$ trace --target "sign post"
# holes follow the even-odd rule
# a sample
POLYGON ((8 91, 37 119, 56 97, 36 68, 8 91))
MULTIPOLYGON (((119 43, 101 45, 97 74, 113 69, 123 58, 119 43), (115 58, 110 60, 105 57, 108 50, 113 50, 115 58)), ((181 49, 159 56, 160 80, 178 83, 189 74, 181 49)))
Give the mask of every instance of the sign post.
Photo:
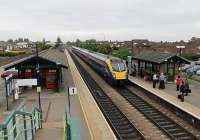
POLYGON ((75 87, 68 87, 68 108, 70 116, 71 116, 71 111, 70 107, 71 109, 70 96, 75 96, 73 95, 77 94, 77 88, 75 87))

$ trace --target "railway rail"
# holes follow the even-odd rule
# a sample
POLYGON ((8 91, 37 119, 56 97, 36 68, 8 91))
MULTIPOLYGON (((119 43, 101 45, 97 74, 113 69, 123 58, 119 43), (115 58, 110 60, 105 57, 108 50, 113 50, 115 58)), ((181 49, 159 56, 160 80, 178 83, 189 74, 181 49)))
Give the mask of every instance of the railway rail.
MULTIPOLYGON (((173 140, 198 140, 198 138, 194 135, 185 129, 174 121, 158 110, 151 105, 140 97, 135 93, 134 93, 128 89, 123 87, 124 88, 118 88, 114 87, 120 95, 126 99, 131 105, 139 111, 148 119, 160 129, 173 140)), ((98 90, 94 91, 97 95, 102 96, 102 94, 98 92, 100 91, 98 90)), ((85 70, 80 70, 83 71, 85 70)), ((106 102, 105 103, 106 105, 106 102)))
POLYGON ((158 110, 144 100, 135 93, 126 88, 117 88, 116 90, 132 105, 137 109, 152 122, 158 127, 166 133, 171 139, 176 140, 198 140, 198 138, 193 135, 193 134, 189 132, 181 126, 175 122, 158 110))
POLYGON ((141 132, 127 119, 127 118, 118 108, 112 101, 104 92, 100 87, 92 78, 89 74, 81 65, 76 59, 74 55, 71 53, 70 53, 79 71, 87 85, 91 92, 94 98, 102 111, 104 115, 114 132, 116 136, 119 140, 143 140, 145 139, 141 132))

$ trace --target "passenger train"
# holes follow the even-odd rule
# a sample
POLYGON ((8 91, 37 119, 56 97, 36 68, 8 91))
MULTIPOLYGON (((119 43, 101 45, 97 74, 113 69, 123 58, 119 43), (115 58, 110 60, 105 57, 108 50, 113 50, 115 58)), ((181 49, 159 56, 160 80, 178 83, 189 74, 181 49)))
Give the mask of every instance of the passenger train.
POLYGON ((85 49, 76 47, 72 47, 72 51, 77 55, 83 60, 88 63, 88 64, 105 78, 105 80, 110 81, 115 84, 117 84, 121 82, 122 81, 126 81, 127 79, 127 69, 126 65, 123 61, 123 60, 118 58, 103 54, 95 52, 85 49))

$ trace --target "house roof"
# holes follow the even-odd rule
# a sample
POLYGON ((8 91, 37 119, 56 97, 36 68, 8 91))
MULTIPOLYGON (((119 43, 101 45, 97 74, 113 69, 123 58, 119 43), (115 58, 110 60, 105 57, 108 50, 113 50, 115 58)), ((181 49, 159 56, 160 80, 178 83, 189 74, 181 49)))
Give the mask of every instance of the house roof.
POLYGON ((170 60, 172 59, 176 62, 179 62, 177 61, 184 63, 191 64, 189 63, 191 62, 186 59, 176 55, 175 53, 169 53, 155 52, 149 51, 146 51, 142 52, 136 55, 133 59, 140 60, 148 62, 160 64, 170 60))

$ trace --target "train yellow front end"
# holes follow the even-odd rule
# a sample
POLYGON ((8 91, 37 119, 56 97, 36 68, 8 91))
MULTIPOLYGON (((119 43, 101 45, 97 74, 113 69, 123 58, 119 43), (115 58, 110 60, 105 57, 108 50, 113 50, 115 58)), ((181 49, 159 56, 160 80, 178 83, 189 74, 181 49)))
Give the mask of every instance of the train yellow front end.
POLYGON ((119 81, 123 80, 127 80, 127 69, 126 65, 122 60, 114 59, 108 59, 106 62, 111 73, 114 79, 115 80, 119 81))

